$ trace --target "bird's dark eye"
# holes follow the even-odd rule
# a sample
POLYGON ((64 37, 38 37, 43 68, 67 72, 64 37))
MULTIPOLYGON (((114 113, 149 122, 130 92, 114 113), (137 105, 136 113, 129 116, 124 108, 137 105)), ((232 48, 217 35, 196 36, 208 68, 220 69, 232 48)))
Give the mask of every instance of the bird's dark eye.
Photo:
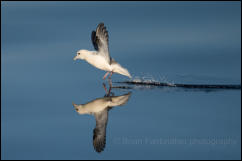
POLYGON ((77 54, 80 55, 80 53, 77 54))

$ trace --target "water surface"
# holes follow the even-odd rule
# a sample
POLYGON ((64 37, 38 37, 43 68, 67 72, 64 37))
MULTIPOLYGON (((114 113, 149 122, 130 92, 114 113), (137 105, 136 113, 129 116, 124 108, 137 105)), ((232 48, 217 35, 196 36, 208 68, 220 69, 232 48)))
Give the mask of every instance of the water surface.
MULTIPOLYGON (((223 90, 213 91, 142 87, 136 86, 132 89, 112 89, 113 95, 120 96, 131 92, 129 99, 123 106, 116 106, 109 110, 106 132, 106 146, 101 153, 96 152, 93 146, 93 131, 96 125, 95 117, 89 114, 83 115, 78 114, 72 104, 85 104, 99 98, 108 98, 102 83, 108 87, 108 82, 102 80, 103 72, 82 61, 73 61, 76 51, 83 48, 93 50, 91 42, 91 31, 95 29, 99 22, 104 22, 109 32, 110 48, 111 56, 130 71, 134 79, 156 80, 162 82, 200 84, 241 84, 241 2, 1 2, 1 38, 2 42, 1 59, 1 159, 241 159, 241 90, 223 90)), ((125 76, 113 75, 112 82, 128 80, 125 76)), ((113 86, 119 86, 113 82, 113 86)))

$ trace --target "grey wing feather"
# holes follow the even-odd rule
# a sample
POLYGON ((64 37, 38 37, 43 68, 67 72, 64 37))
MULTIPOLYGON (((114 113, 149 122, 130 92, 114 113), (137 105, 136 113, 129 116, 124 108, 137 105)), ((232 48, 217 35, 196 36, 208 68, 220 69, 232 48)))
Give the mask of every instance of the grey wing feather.
POLYGON ((106 109, 100 112, 95 114, 96 122, 96 126, 93 132, 93 143, 94 149, 98 152, 102 152, 104 150, 106 142, 106 129, 108 118, 108 110, 106 109))
POLYGON ((97 41, 98 41, 96 36, 96 32, 94 31, 92 31, 91 39, 94 47, 96 51, 97 50, 98 52, 98 48, 97 41))
POLYGON ((109 64, 110 62, 109 47, 108 45, 109 41, 109 37, 108 32, 105 26, 104 27, 104 23, 100 23, 97 27, 96 31, 92 31, 91 38, 93 45, 95 49, 96 50, 97 50, 100 55, 104 56, 104 57, 108 62, 109 64))

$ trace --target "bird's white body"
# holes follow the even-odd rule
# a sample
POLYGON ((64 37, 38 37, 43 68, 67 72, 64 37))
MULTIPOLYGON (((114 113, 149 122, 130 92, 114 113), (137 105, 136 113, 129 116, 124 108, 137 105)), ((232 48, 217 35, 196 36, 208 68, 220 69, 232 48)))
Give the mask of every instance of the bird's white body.
POLYGON ((80 50, 78 51, 76 57, 75 55, 74 60, 79 59, 85 60, 90 64, 97 68, 108 72, 105 74, 104 79, 106 78, 107 74, 111 73, 116 73, 127 76, 130 78, 132 77, 126 68, 124 68, 112 58, 111 58, 109 54, 108 43, 108 33, 103 23, 100 23, 95 31, 92 32, 92 42, 96 51, 80 50))
POLYGON ((124 68, 118 63, 112 59, 111 64, 109 63, 108 62, 100 53, 96 51, 80 50, 79 49, 78 53, 81 53, 75 57, 74 60, 78 59, 82 59, 87 61, 90 64, 99 69, 110 72, 121 74, 127 76, 131 78, 131 76, 127 69, 124 68))
POLYGON ((110 64, 106 61, 104 57, 96 53, 98 52, 95 51, 84 51, 86 52, 85 56, 85 60, 90 64, 99 69, 106 71, 112 71, 112 68, 110 64))

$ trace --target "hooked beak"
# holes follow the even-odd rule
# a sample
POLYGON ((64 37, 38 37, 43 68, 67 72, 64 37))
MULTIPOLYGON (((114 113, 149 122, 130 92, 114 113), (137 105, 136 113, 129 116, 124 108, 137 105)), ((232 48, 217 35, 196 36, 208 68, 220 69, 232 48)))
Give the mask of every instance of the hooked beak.
POLYGON ((73 102, 72 101, 72 105, 75 107, 79 106, 73 102))
POLYGON ((76 56, 73 58, 74 62, 77 58, 77 56, 76 56))

